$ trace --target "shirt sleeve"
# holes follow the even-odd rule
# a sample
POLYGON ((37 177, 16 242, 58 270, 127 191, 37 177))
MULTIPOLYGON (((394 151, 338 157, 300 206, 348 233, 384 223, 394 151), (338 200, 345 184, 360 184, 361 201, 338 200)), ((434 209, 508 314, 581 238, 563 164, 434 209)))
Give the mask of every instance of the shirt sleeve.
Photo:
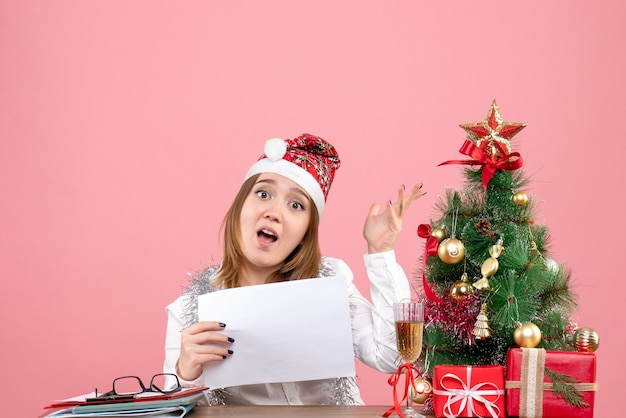
MULTIPOLYGON (((191 381, 182 380, 177 374, 176 369, 177 362, 180 354, 181 342, 181 333, 184 329, 183 316, 182 314, 186 296, 182 296, 166 307, 167 317, 167 323, 165 345, 165 357, 163 373, 167 373, 176 374, 182 387, 201 387, 203 382, 202 373, 198 378, 191 381)), ((168 387, 174 387, 176 383, 172 380, 167 382, 168 387)))
MULTIPOLYGON (((407 277, 403 269, 396 261, 394 250, 386 252, 371 254, 365 254, 364 259, 370 286, 371 302, 364 297, 353 282, 353 274, 349 273, 348 291, 352 310, 352 325, 355 354, 363 363, 381 372, 390 373, 395 371, 400 361, 396 348, 393 309, 393 303, 411 299, 411 293, 407 277)), ((349 271, 348 267, 342 262, 345 267, 349 271)))

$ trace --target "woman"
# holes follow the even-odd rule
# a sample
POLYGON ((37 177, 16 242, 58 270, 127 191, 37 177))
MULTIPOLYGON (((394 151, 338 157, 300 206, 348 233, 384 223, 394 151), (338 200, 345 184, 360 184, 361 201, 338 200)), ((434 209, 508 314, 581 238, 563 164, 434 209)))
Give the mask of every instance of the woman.
MULTIPOLYGON (((202 386, 203 365, 209 362, 226 361, 234 354, 234 340, 228 334, 226 324, 216 321, 197 321, 197 295, 222 289, 284 281, 338 275, 347 277, 355 355, 364 363, 377 370, 390 373, 396 370, 398 359, 396 350, 392 304, 411 297, 406 274, 396 262, 393 247, 402 228, 403 215, 414 200, 425 194, 420 183, 407 193, 401 186, 396 202, 389 202, 382 211, 379 204, 373 204, 366 219, 363 232, 369 252, 364 257, 370 284, 371 302, 364 298, 354 284, 352 271, 343 260, 321 256, 318 239, 318 224, 324 209, 326 198, 340 161, 335 148, 321 138, 307 134, 288 140, 273 139, 266 142, 264 155, 250 168, 238 193, 224 220, 222 227, 224 235, 224 253, 221 265, 210 267, 197 275, 183 295, 167 307, 168 323, 166 339, 164 372, 177 374, 183 387, 202 386)), ((356 382, 351 377, 299 382, 256 384, 210 390, 209 402, 213 404, 363 404, 356 382)))

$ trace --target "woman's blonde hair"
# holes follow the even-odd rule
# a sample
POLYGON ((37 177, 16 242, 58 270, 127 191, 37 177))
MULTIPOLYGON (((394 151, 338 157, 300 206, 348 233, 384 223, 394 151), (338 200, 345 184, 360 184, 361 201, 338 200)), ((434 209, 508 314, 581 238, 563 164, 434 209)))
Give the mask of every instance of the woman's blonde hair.
MULTIPOLYGON (((254 185, 260 174, 256 174, 247 179, 240 188, 222 223, 220 231, 223 235, 224 248, 221 266, 216 277, 216 285, 225 288, 239 287, 238 278, 241 267, 241 260, 245 257, 242 250, 240 227, 240 216, 244 202, 251 192, 254 185)), ((318 231, 319 217, 317 210, 312 209, 309 224, 301 244, 297 246, 278 269, 268 277, 266 283, 296 280, 316 277, 320 268, 321 256, 318 231)), ((313 202, 308 196, 310 208, 316 208, 313 202)))

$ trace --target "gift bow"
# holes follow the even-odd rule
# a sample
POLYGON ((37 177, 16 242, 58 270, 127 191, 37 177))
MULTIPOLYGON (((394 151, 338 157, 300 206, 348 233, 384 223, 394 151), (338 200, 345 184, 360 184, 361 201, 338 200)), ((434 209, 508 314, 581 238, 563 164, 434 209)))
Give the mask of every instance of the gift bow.
POLYGON ((471 366, 467 366, 467 384, 461 379, 453 373, 446 373, 440 380, 440 385, 445 390, 433 389, 433 394, 438 395, 448 396, 447 401, 443 408, 444 413, 446 418, 454 418, 459 417, 467 405, 467 416, 476 416, 481 417, 474 408, 474 401, 483 404, 493 418, 499 417, 500 409, 496 404, 501 395, 504 395, 504 390, 499 388, 494 384, 490 382, 485 382, 479 383, 470 388, 471 370, 471 366), (458 381, 461 385, 462 389, 451 388, 445 387, 444 380, 448 378, 458 381), (452 405, 461 400, 457 413, 452 412, 452 405), (493 396, 497 394, 497 398, 493 401, 486 400, 484 396, 493 396), (480 389, 491 385, 494 389, 480 389))
POLYGON ((470 141, 466 140, 459 151, 459 152, 472 158, 472 160, 453 160, 440 163, 439 166, 443 165, 452 164, 483 165, 482 178, 482 183, 485 191, 487 188, 488 183, 494 175, 497 169, 506 170, 516 170, 523 166, 523 161, 521 155, 517 152, 507 153, 506 150, 499 149, 503 156, 500 158, 494 154, 488 156, 484 149, 475 145, 470 141))

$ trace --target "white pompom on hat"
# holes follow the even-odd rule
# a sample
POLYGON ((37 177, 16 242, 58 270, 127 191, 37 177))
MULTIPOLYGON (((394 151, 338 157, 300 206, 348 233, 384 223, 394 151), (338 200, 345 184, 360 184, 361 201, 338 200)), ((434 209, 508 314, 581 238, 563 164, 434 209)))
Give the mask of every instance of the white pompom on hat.
POLYGON ((264 149, 264 153, 258 161, 254 163, 245 176, 244 181, 254 175, 266 172, 278 174, 290 179, 304 189, 309 195, 316 206, 320 219, 323 212, 326 199, 336 171, 340 166, 340 159, 334 147, 323 139, 310 134, 303 134, 296 138, 284 140, 277 138, 273 138, 266 141, 264 149))

